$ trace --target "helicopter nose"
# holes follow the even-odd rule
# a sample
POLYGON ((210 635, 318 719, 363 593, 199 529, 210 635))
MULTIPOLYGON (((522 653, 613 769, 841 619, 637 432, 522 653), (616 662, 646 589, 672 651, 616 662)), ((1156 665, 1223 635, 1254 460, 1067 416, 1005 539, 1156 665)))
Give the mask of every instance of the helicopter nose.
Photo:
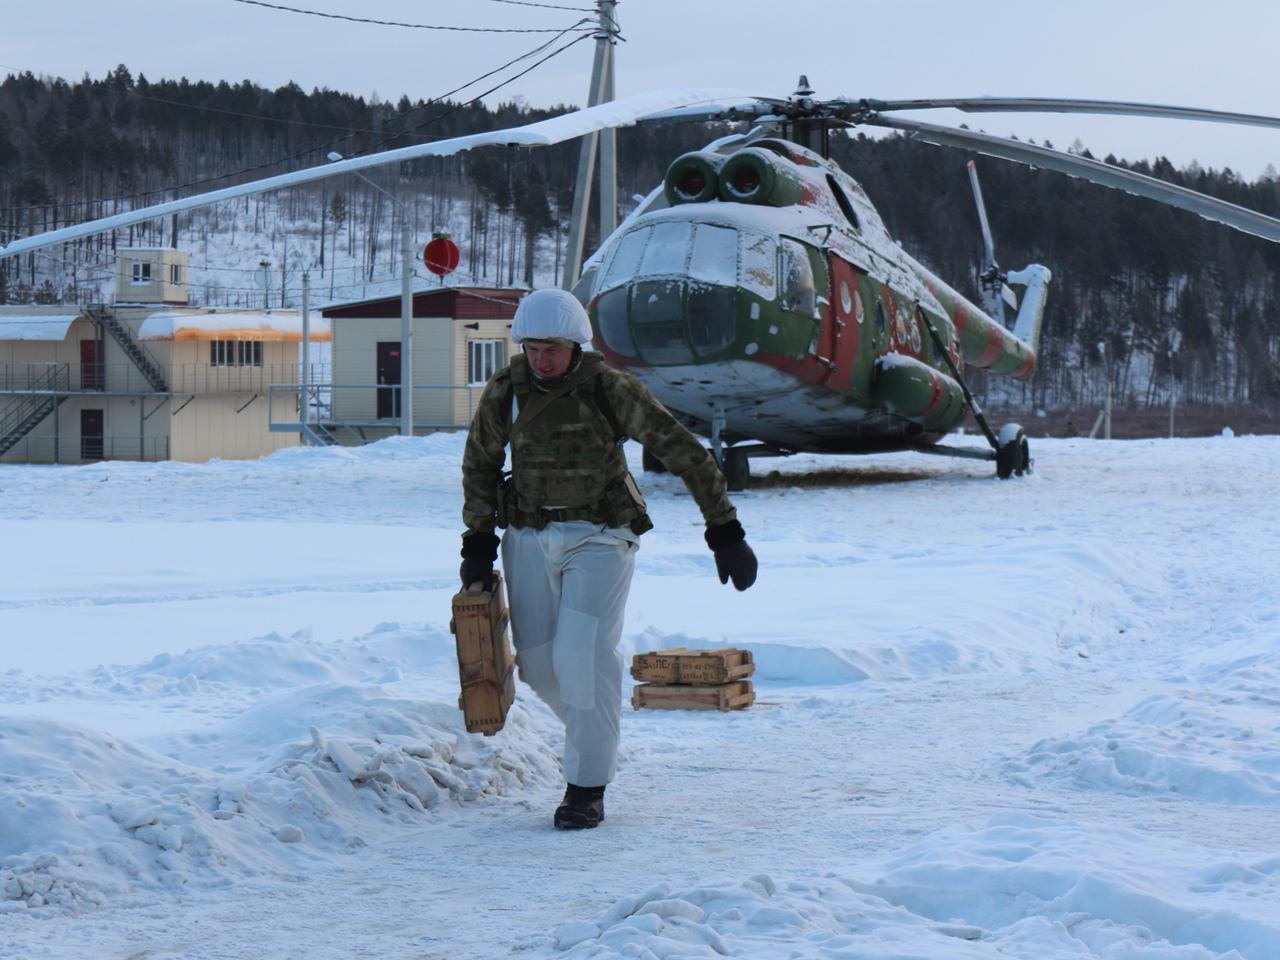
POLYGON ((653 366, 666 366, 696 364, 722 359, 737 341, 737 291, 733 287, 681 278, 634 279, 598 297, 594 311, 598 329, 605 347, 620 357, 653 366))

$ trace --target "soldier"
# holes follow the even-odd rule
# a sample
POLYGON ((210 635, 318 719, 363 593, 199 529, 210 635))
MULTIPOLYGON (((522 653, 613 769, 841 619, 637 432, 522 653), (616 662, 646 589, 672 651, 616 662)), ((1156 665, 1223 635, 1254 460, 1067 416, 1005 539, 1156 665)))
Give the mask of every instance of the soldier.
POLYGON ((520 674, 565 724, 564 772, 568 787, 553 819, 560 829, 595 828, 604 817, 603 794, 615 773, 621 709, 622 660, 616 652, 640 534, 652 527, 643 500, 625 462, 620 441, 627 436, 640 442, 685 482, 701 509, 720 580, 745 591, 756 579, 757 561, 727 496, 725 479, 704 447, 668 413, 636 378, 605 366, 601 355, 580 348, 593 335, 583 306, 567 291, 545 288, 524 296, 515 313, 511 338, 523 351, 488 382, 473 418, 463 457, 464 532, 460 573, 463 586, 490 585, 500 543, 508 587, 511 622, 520 674), (512 472, 504 477, 505 448, 511 444, 512 472), (506 527, 500 542, 495 528, 506 527))

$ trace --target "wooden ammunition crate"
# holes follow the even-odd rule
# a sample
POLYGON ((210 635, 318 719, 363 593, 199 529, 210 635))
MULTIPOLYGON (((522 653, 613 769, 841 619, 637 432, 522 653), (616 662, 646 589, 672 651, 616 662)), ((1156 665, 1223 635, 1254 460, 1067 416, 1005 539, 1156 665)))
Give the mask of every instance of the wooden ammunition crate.
POLYGON ((630 674, 638 681, 665 684, 698 685, 720 684, 743 679, 754 674, 754 664, 751 652, 730 647, 712 650, 693 650, 681 647, 676 647, 634 655, 630 674))
POLYGON ((705 710, 726 711, 744 709, 754 702, 755 696, 751 680, 741 680, 717 685, 682 685, 638 684, 633 689, 631 701, 634 708, 705 710))
POLYGON ((493 592, 459 592, 453 596, 450 629, 455 636, 461 687, 459 702, 467 731, 489 736, 501 730, 515 694, 514 659, 507 638, 508 616, 501 577, 496 571, 493 592))

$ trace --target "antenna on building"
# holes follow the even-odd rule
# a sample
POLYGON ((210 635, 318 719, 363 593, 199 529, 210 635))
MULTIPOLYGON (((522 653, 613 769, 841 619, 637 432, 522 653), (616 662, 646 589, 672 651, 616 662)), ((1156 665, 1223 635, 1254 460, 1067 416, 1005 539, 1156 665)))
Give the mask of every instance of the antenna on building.
MULTIPOLYGON (((600 148, 600 240, 604 239, 617 228, 616 129, 608 128, 601 131, 593 131, 582 138, 569 232, 568 247, 562 285, 567 290, 572 288, 578 280, 582 262, 597 141, 600 148)), ((599 27, 595 35, 596 47, 588 98, 588 107, 614 100, 614 49, 619 31, 616 15, 616 0, 596 0, 599 27)))

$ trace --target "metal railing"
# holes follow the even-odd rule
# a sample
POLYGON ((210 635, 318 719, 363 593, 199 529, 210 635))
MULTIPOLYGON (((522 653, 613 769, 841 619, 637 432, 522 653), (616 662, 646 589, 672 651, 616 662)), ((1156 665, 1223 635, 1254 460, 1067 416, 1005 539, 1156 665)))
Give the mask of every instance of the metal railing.
POLYGON ((112 311, 104 305, 85 306, 82 311, 92 319, 115 340, 150 385, 153 392, 160 393, 169 392, 160 364, 135 338, 131 330, 117 320, 112 311))
POLYGON ((0 456, 4 455, 21 441, 66 399, 68 373, 66 364, 50 363, 45 365, 45 372, 32 380, 31 393, 19 396, 9 406, 0 413, 0 456))
MULTIPOLYGON (((268 390, 268 414, 270 430, 278 432, 299 432, 321 442, 369 442, 399 431, 401 385, 312 383, 306 386, 296 383, 273 383, 268 390), (305 424, 299 415, 304 403, 308 404, 309 415, 305 424), (326 434, 340 436, 342 440, 326 438, 326 434)), ((423 385, 414 384, 414 431, 464 430, 469 427, 484 386, 423 385)))
POLYGON ((161 461, 170 459, 170 445, 168 436, 143 439, 137 436, 110 436, 102 438, 69 439, 65 437, 28 437, 19 441, 14 447, 17 462, 36 464, 71 464, 100 461, 161 461))
MULTIPOLYGON (((261 366, 213 366, 208 363, 175 364, 166 368, 169 394, 264 393, 273 384, 298 382, 300 366, 295 363, 269 364, 261 366)), ((131 363, 82 365, 77 363, 58 364, 68 372, 61 389, 74 392, 138 395, 154 395, 154 385, 131 363)), ((28 363, 0 363, 0 392, 14 393, 47 390, 42 378, 50 363, 32 362, 28 363)))

